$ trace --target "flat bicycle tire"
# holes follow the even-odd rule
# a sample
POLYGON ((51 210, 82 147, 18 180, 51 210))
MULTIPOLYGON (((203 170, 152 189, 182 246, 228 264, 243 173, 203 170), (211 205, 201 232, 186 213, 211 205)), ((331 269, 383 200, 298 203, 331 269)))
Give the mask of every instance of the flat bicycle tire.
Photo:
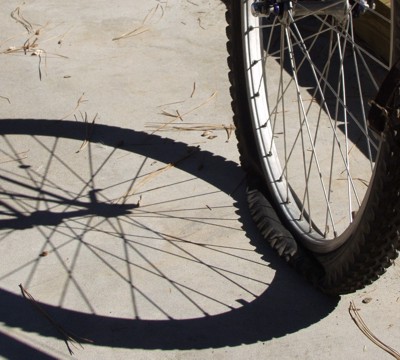
MULTIPOLYGON (((260 17, 257 30, 253 19, 248 23, 250 0, 227 2, 227 31, 232 105, 242 167, 247 174, 248 184, 247 196, 251 214, 263 238, 287 261, 322 291, 334 295, 352 292, 373 282, 392 264, 400 248, 400 190, 400 125, 385 118, 381 120, 382 131, 378 134, 369 128, 364 131, 368 142, 375 143, 375 155, 371 162, 373 166, 366 188, 356 210, 352 208, 351 217, 340 233, 332 232, 327 224, 318 227, 307 211, 300 212, 299 221, 294 214, 302 205, 301 200, 288 180, 287 191, 289 200, 283 201, 279 183, 285 176, 278 178, 274 175, 274 163, 267 159, 270 155, 266 149, 268 142, 260 129, 267 126, 254 120, 264 112, 261 105, 255 104, 269 89, 267 71, 274 75, 272 70, 266 68, 267 56, 260 57, 249 55, 252 51, 257 54, 259 45, 263 53, 272 36, 265 33, 265 18, 260 17), (264 66, 259 79, 255 74, 260 74, 250 69, 259 62, 264 66), (260 94, 248 88, 259 80, 260 94), (253 39, 248 39, 250 32, 264 32, 253 39), (251 45, 252 41, 258 45, 251 45)), ((375 99, 378 109, 391 109, 399 107, 400 67, 397 63, 383 82, 375 99)), ((391 39, 393 43, 391 61, 400 53, 398 14, 394 12, 392 19, 391 39)), ((325 113, 330 111, 322 94, 316 101, 325 113)), ((271 125, 271 149, 275 144, 275 139, 280 136, 271 125)), ((285 168, 287 158, 275 156, 277 164, 284 163, 279 169, 285 168)), ((399 7, 399 0, 392 3, 392 11, 399 7)), ((270 98, 265 94, 266 109, 270 106, 270 98)), ((272 63, 285 64, 286 59, 281 58, 272 63)), ((280 66, 283 74, 291 66, 280 66)), ((300 138, 302 130, 298 130, 295 142, 300 138)), ((281 91, 281 98, 287 97, 287 92, 281 91)), ((339 135, 334 134, 334 142, 338 142, 339 135)), ((304 168, 311 168, 312 159, 304 168)), ((331 183, 337 179, 330 174, 331 183)), ((360 159, 364 150, 358 150, 360 159)), ((293 51, 293 58, 300 59, 293 51)), ((365 106, 365 111, 369 112, 369 106, 365 106)), ((302 194, 307 193, 313 190, 305 190, 302 194)))

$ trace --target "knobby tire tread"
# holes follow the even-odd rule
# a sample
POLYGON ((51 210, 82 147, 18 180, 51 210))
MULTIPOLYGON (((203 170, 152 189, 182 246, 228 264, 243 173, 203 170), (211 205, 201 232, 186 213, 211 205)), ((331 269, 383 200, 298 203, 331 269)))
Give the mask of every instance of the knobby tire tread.
MULTIPOLYGON (((317 254, 307 250, 285 226, 285 219, 274 209, 273 201, 267 190, 250 119, 250 112, 245 85, 242 40, 240 24, 240 0, 226 1, 227 41, 230 90, 232 100, 233 118, 235 125, 241 164, 247 175, 247 199, 251 215, 262 236, 274 250, 315 286, 327 294, 336 295, 353 292, 364 287, 377 279, 396 258, 400 249, 400 129, 387 126, 384 132, 385 140, 382 145, 375 182, 365 211, 358 227, 353 235, 339 248, 327 254, 317 254)), ((380 96, 388 98, 387 93, 380 96)), ((393 92, 394 88, 385 90, 393 92)))

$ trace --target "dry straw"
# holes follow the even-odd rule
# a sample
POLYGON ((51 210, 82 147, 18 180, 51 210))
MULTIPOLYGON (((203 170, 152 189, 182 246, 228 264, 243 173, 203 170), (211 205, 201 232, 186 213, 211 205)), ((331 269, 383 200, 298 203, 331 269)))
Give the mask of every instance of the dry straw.
POLYGON ((11 102, 9 98, 4 96, 0 96, 0 98, 6 100, 10 105, 11 103, 11 102))
POLYGON ((388 353, 392 356, 397 360, 400 360, 400 353, 391 347, 382 342, 379 338, 377 338, 367 326, 361 316, 353 301, 350 302, 349 311, 350 315, 357 326, 367 338, 380 348, 388 353))
POLYGON ((155 7, 151 9, 142 22, 141 25, 135 28, 134 29, 112 39, 114 41, 122 40, 125 39, 139 35, 150 30, 149 26, 154 24, 161 20, 163 18, 165 11, 163 6, 158 3, 155 7), (158 20, 151 22, 154 18, 154 16, 159 12, 160 12, 160 16, 158 20))
MULTIPOLYGON (((169 122, 163 123, 155 128, 155 130, 150 134, 155 134, 156 132, 164 130, 166 128, 177 120, 183 121, 183 117, 192 113, 198 109, 204 106, 212 100, 217 94, 215 91, 209 98, 200 104, 196 106, 190 110, 182 113, 177 109, 173 112, 162 109, 161 111, 161 115, 172 118, 169 122)), ((173 105, 182 104, 188 100, 186 98, 185 100, 177 101, 171 103, 165 104, 158 106, 160 108, 173 105)), ((195 94, 196 90, 196 84, 194 81, 191 93, 189 98, 193 98, 195 94)))
MULTIPOLYGON (((89 143, 94 130, 94 125, 98 115, 96 112, 96 114, 92 120, 90 124, 89 124, 88 120, 88 116, 86 112, 84 114, 80 112, 81 117, 85 124, 86 124, 85 131, 86 131, 85 138, 79 149, 75 152, 78 153, 85 149, 88 144, 89 143)), ((76 121, 78 121, 77 117, 74 115, 76 121)))
MULTIPOLYGON (((25 55, 30 54, 30 55, 38 58, 38 67, 39 79, 42 80, 42 57, 44 57, 45 68, 46 70, 47 64, 48 52, 42 48, 39 47, 39 38, 41 34, 48 24, 45 25, 36 29, 34 27, 31 22, 26 19, 23 15, 20 7, 17 7, 10 15, 17 23, 21 24, 28 33, 28 37, 21 46, 10 46, 5 50, 0 53, 5 54, 15 54, 22 53, 25 55)), ((58 54, 50 54, 62 58, 68 58, 68 57, 58 54)))
POLYGON ((16 157, 14 158, 8 155, 7 158, 0 159, 0 164, 3 164, 11 162, 20 161, 25 159, 28 158, 28 154, 29 150, 26 151, 18 153, 15 154, 16 157))
POLYGON ((74 355, 70 345, 71 344, 74 346, 79 345, 83 349, 81 342, 86 342, 93 343, 93 341, 88 339, 79 337, 69 331, 68 331, 53 319, 48 312, 44 310, 42 306, 38 303, 28 291, 21 284, 19 285, 21 292, 22 296, 31 303, 31 304, 41 315, 45 317, 61 336, 62 336, 70 354, 70 355, 74 355))
MULTIPOLYGON (((125 204, 129 197, 134 195, 145 185, 157 177, 169 170, 172 169, 196 153, 200 149, 196 148, 192 148, 190 152, 176 161, 168 164, 156 170, 145 176, 127 191, 124 195, 117 199, 112 202, 116 204, 119 203, 125 204)), ((141 199, 140 198, 138 205, 139 207, 141 199)))
POLYGON ((78 111, 78 109, 82 103, 89 101, 85 99, 84 98, 85 93, 82 93, 82 94, 78 100, 77 101, 75 108, 70 112, 68 114, 61 118, 61 120, 64 120, 74 114, 77 109, 78 111))

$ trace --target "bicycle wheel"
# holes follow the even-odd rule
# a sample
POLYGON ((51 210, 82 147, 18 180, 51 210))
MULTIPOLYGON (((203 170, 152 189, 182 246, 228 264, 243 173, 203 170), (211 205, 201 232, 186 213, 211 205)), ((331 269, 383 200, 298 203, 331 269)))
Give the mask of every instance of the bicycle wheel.
POLYGON ((370 124, 368 120, 369 105, 374 98, 375 114, 397 106, 399 79, 396 68, 382 87, 396 52, 393 46, 396 30, 389 25, 396 22, 361 3, 334 0, 323 2, 315 1, 281 2, 258 0, 240 0, 227 4, 228 46, 232 102, 242 165, 248 175, 248 201, 252 215, 264 238, 287 260, 325 292, 336 294, 347 293, 363 287, 380 276, 396 257, 399 247, 400 165, 399 137, 396 124, 388 121, 389 115, 370 124), (386 43, 382 40, 384 47, 364 41, 362 26, 372 18, 384 23, 387 30, 386 43))

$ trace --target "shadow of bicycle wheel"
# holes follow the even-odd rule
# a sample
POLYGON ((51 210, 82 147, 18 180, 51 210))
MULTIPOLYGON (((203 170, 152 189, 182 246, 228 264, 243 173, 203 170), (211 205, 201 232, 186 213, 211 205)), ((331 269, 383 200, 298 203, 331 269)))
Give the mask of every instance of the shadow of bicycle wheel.
MULTIPOLYGON (((39 306, 58 322, 77 335, 92 340, 94 345, 112 347, 146 349, 193 349, 216 348, 266 341, 292 333, 308 327, 324 318, 334 310, 339 299, 328 298, 312 288, 275 256, 260 239, 247 211, 243 187, 236 189, 243 175, 237 164, 217 155, 198 149, 196 155, 200 159, 208 164, 207 168, 200 170, 198 164, 192 161, 175 161, 178 154, 188 154, 194 150, 186 144, 158 136, 112 126, 95 124, 93 128, 92 143, 100 142, 112 148, 118 148, 168 164, 174 163, 176 168, 204 181, 233 198, 246 236, 268 264, 275 272, 273 280, 260 295, 250 302, 239 300, 241 306, 218 314, 184 319, 148 320, 138 317, 132 319, 115 316, 106 316, 74 310, 38 302, 39 306), (233 177, 239 181, 233 182, 233 177)), ((23 297, 4 289, 0 289, 0 319, 8 328, 17 328, 46 337, 65 339, 29 306, 23 297)), ((86 140, 86 124, 69 121, 22 119, 12 120, 0 120, 0 136, 22 135, 72 139, 80 141, 86 140)), ((54 226, 73 216, 91 215, 118 216, 130 210, 112 206, 105 209, 104 205, 93 202, 77 213, 52 215, 50 208, 39 216, 33 216, 22 225, 16 221, 7 224, 7 231, 18 231, 25 228, 43 225, 54 226)), ((0 352, 4 355, 15 350, 15 339, 9 340, 7 334, 0 334, 2 346, 0 352)), ((35 350, 21 346, 20 351, 24 356, 35 350)), ((76 208, 84 206, 76 200, 71 200, 76 208)), ((3 244, 8 238, 2 238, 3 244)), ((59 197, 58 202, 65 201, 59 197)), ((117 302, 118 294, 114 294, 117 302)))

